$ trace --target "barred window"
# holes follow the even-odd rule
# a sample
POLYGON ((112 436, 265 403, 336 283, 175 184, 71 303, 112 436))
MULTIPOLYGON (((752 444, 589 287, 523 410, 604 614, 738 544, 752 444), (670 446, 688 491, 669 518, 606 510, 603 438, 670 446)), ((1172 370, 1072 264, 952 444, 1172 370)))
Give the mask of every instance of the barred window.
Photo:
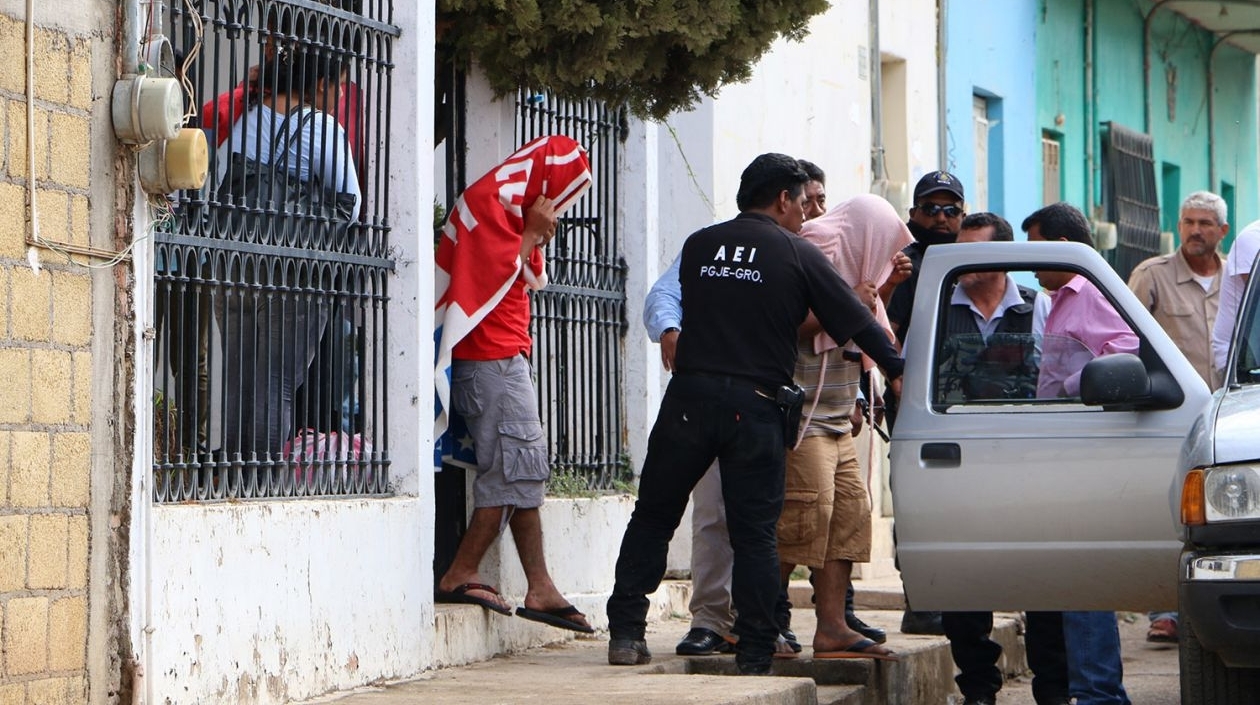
POLYGON ((211 150, 210 175, 201 191, 184 191, 171 198, 171 213, 155 231, 155 500, 162 502, 339 495, 380 495, 388 493, 385 360, 387 283, 393 264, 388 255, 389 53, 398 32, 387 0, 189 0, 171 5, 168 29, 196 125, 205 131, 211 150))

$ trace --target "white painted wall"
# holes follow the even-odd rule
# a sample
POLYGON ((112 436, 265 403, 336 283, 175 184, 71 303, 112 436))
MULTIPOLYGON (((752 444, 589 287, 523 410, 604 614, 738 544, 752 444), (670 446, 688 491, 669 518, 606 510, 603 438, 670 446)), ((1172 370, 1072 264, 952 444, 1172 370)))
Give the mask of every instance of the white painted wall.
MULTIPOLYGON (((432 0, 395 7, 395 19, 404 31, 396 46, 392 112, 391 213, 397 272, 391 283, 390 319, 391 457, 395 499, 317 500, 150 507, 149 492, 137 482, 136 507, 132 535, 137 544, 149 536, 149 550, 136 550, 130 598, 134 607, 152 603, 153 615, 132 626, 132 644, 152 643, 142 658, 152 691, 161 702, 279 702, 406 675, 485 653, 436 642, 431 567, 434 526, 431 458, 432 258, 430 226, 434 187, 432 130, 434 13, 432 0)), ((686 234, 732 214, 739 172, 758 153, 775 150, 806 157, 827 169, 832 202, 869 188, 869 84, 859 76, 859 52, 866 49, 865 1, 844 0, 813 23, 811 36, 802 44, 781 43, 763 60, 752 80, 660 125, 634 122, 625 146, 621 214, 629 264, 627 362, 628 431, 633 463, 641 467, 646 438, 665 380, 656 348, 641 334, 641 302, 648 287, 675 256, 686 234)), ((543 516, 549 562, 558 585, 599 625, 612 579, 612 565, 631 501, 621 497, 593 504, 549 502, 543 516)), ((907 84, 914 133, 924 135, 910 150, 918 174, 935 167, 934 6, 930 0, 911 0, 886 11, 885 25, 905 29, 886 43, 885 51, 902 51, 916 66, 907 84)), ((480 174, 516 148, 510 105, 494 102, 485 85, 470 79, 469 174, 480 174)), ((500 578, 506 595, 523 595, 524 584, 510 540, 488 556, 487 578, 500 578)), ((556 638, 554 631, 498 636, 485 646, 496 651, 556 638)), ((476 623, 469 627, 479 640, 505 625, 476 623)))
POLYGON ((154 509, 153 572, 155 580, 152 650, 147 671, 159 703, 280 703, 420 671, 420 635, 431 630, 431 593, 419 576, 431 572, 415 543, 422 532, 419 498, 275 501, 194 506, 161 506, 154 509))
POLYGON ((937 0, 881 0, 879 22, 881 51, 885 58, 896 57, 906 61, 905 118, 909 138, 902 173, 908 174, 908 186, 912 190, 914 185, 924 174, 938 169, 938 152, 937 63, 936 22, 937 0))
MULTIPOLYGON (((739 174, 756 155, 773 150, 813 161, 827 172, 828 202, 833 205, 856 194, 871 191, 871 75, 868 0, 836 0, 828 11, 810 22, 810 33, 802 42, 778 41, 757 65, 749 82, 725 87, 715 99, 707 99, 694 110, 671 116, 659 132, 658 190, 661 244, 656 253, 661 260, 640 262, 633 250, 626 253, 632 267, 666 267, 679 250, 687 235, 708 224, 735 216, 739 174)), ((900 172, 912 174, 914 179, 936 168, 936 33, 934 0, 885 0, 880 3, 881 53, 906 61, 905 94, 896 106, 907 125, 908 143, 902 146, 900 172)), ((687 571, 690 552, 689 514, 672 542, 668 568, 674 572, 687 571)), ((657 346, 650 346, 644 368, 652 386, 662 388, 668 377, 656 360, 657 346)), ((877 516, 883 497, 879 478, 874 483, 877 516)), ((642 464, 640 447, 632 445, 636 467, 642 464)), ((646 289, 627 291, 631 301, 646 294, 646 289)), ((647 413, 647 429, 655 418, 653 405, 647 413)))
MULTIPOLYGON (((134 616, 131 638, 147 675, 145 688, 153 703, 279 703, 420 672, 433 663, 435 653, 432 560, 434 521, 432 461, 433 259, 431 233, 433 190, 433 55, 435 10, 433 0, 396 5, 393 19, 403 31, 391 54, 395 65, 391 109, 390 238, 397 269, 390 283, 388 380, 391 393, 389 424, 391 479, 396 497, 384 499, 289 500, 153 507, 147 482, 137 482, 133 502, 133 570, 129 598, 134 616)), ((136 288, 152 287, 152 277, 139 277, 136 288)))

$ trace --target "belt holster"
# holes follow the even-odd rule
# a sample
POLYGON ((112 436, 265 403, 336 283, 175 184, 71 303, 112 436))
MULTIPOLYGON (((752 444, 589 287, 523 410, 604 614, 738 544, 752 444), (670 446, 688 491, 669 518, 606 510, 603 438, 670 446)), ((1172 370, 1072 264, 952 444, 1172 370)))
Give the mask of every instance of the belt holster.
POLYGON ((779 387, 775 391, 775 402, 779 407, 783 417, 784 442, 786 447, 794 447, 799 432, 805 395, 803 391, 799 386, 793 384, 779 387))

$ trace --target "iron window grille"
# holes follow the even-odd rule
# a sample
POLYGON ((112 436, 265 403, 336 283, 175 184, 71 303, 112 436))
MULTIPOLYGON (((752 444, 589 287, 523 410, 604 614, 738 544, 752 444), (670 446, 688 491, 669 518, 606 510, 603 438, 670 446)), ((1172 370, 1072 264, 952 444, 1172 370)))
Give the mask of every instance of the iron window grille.
POLYGON ((563 100, 553 95, 524 90, 518 93, 516 127, 519 145, 546 134, 565 134, 587 148, 595 183, 560 220, 548 260, 549 285, 532 296, 531 334, 534 340, 533 361, 544 432, 548 435, 553 470, 582 478, 591 490, 607 490, 631 479, 624 428, 624 338, 626 330, 626 264, 619 239, 617 178, 621 147, 627 132, 626 112, 592 100, 563 100))
POLYGON ((155 233, 155 357, 154 500, 165 502, 389 494, 386 356, 388 278, 394 266, 389 254, 388 186, 392 44, 398 36, 390 0, 192 0, 172 4, 167 31, 188 89, 188 107, 199 112, 191 122, 205 130, 211 148, 210 175, 203 190, 181 192, 171 199, 171 212, 155 233))

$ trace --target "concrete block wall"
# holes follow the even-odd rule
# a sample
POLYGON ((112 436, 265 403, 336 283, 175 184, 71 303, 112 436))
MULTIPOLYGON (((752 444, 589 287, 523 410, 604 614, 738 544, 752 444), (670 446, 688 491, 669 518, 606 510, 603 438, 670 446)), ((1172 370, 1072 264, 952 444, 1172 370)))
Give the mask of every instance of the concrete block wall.
MULTIPOLYGON (((26 243, 28 164, 24 17, 0 16, 0 130, 0 367, 0 559, 0 703, 8 705, 80 703, 88 701, 87 666, 90 454, 89 421, 92 393, 93 294, 90 270, 43 249, 38 271, 28 264, 26 243)), ((73 32, 40 27, 35 33, 35 176, 39 228, 44 238, 88 244, 92 64, 90 40, 73 32)))

